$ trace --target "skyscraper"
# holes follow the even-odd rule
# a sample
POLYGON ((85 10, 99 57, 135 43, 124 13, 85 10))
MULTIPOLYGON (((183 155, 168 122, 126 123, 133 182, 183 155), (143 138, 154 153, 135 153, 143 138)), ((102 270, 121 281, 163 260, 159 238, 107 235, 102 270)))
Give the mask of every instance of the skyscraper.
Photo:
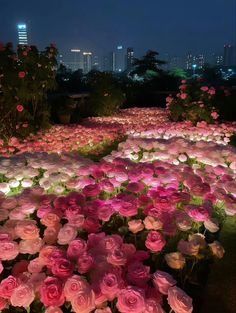
POLYGON ((126 63, 126 67, 127 71, 130 71, 132 69, 134 58, 134 49, 130 47, 131 48, 127 48, 126 63))
POLYGON ((84 74, 86 74, 91 71, 92 67, 92 52, 83 52, 83 70, 84 74))
POLYGON ((124 50, 122 45, 118 45, 115 54, 115 71, 118 72, 123 72, 125 69, 125 57, 124 50))
POLYGON ((227 45, 224 45, 224 50, 223 61, 223 65, 226 66, 230 66, 234 65, 233 62, 234 64, 233 60, 234 61, 233 59, 234 55, 233 46, 229 44, 225 44, 227 45))
POLYGON ((21 23, 17 25, 18 39, 18 44, 21 45, 28 45, 28 38, 27 25, 25 23, 21 23))
POLYGON ((81 50, 77 48, 74 48, 69 51, 74 54, 73 62, 71 62, 71 68, 74 72, 75 71, 79 69, 83 69, 83 63, 81 57, 81 50))

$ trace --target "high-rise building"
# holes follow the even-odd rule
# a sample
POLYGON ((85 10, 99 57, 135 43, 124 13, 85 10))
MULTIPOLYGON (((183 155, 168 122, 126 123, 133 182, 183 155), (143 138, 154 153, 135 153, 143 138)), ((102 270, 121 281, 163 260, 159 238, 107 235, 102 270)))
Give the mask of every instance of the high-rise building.
POLYGON ((77 48, 74 48, 69 51, 73 54, 72 62, 71 60, 70 64, 70 68, 74 71, 77 71, 79 69, 83 69, 83 63, 81 54, 81 50, 77 48))
POLYGON ((130 47, 131 48, 127 48, 126 63, 126 67, 127 71, 130 71, 132 68, 134 60, 134 49, 130 47))
POLYGON ((27 24, 23 23, 19 23, 21 24, 17 24, 18 40, 18 44, 21 45, 28 45, 28 39, 27 24))
POLYGON ((116 59, 115 58, 115 54, 114 52, 110 52, 109 54, 103 57, 103 59, 102 70, 106 72, 115 72, 115 63, 116 59))
POLYGON ((91 71, 92 67, 92 52, 83 52, 83 70, 84 74, 86 74, 91 71))
POLYGON ((187 56, 186 65, 186 69, 188 70, 192 70, 193 68, 194 67, 200 69, 202 69, 205 63, 205 57, 203 54, 195 55, 191 54, 193 53, 189 53, 187 56))
POLYGON ((100 70, 99 58, 96 54, 94 57, 93 55, 92 68, 94 70, 100 70))
POLYGON ((223 64, 225 66, 230 66, 234 65, 234 59, 233 61, 234 55, 233 46, 229 44, 225 44, 227 45, 224 45, 224 49, 223 64))
POLYGON ((122 45, 118 45, 115 54, 115 72, 123 72, 125 69, 125 57, 124 50, 122 45))

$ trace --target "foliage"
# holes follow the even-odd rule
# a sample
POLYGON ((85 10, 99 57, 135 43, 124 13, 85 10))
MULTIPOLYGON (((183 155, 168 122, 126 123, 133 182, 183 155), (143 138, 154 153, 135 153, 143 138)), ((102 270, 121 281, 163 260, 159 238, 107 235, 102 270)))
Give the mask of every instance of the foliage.
POLYGON ((151 79, 154 77, 158 76, 162 71, 159 66, 166 64, 166 62, 158 59, 158 57, 159 53, 155 51, 149 50, 148 50, 144 56, 140 59, 135 59, 133 63, 134 70, 131 72, 131 76, 137 76, 142 80, 151 79))
POLYGON ((201 81, 195 80, 192 82, 188 82, 188 84, 186 80, 183 80, 179 88, 180 91, 174 99, 171 95, 166 99, 167 103, 167 107, 170 113, 170 118, 174 121, 181 121, 188 120, 195 124, 198 122, 204 121, 208 123, 213 123, 219 116, 213 104, 213 100, 215 96, 216 92, 215 88, 201 85, 201 81))
POLYGON ((91 95, 88 101, 88 108, 91 115, 96 116, 102 116, 109 115, 113 113, 119 109, 122 105, 124 101, 124 95, 121 89, 117 80, 111 73, 107 73, 95 72, 89 79, 88 83, 90 84, 91 88, 91 95))
POLYGON ((9 43, 5 45, 0 44, 0 102, 1 116, 0 135, 6 138, 17 133, 22 127, 32 129, 38 129, 47 126, 49 118, 47 103, 47 91, 55 89, 55 71, 57 50, 53 45, 46 47, 44 51, 39 52, 36 46, 18 46, 17 53, 13 49, 12 44, 9 43))

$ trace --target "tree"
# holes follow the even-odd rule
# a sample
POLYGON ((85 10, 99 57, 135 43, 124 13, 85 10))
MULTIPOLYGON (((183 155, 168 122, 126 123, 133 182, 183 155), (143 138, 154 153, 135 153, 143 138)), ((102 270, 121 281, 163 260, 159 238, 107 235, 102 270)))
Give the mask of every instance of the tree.
POLYGON ((144 56, 140 59, 135 59, 133 64, 134 70, 131 72, 131 76, 137 76, 142 78, 140 79, 149 79, 159 75, 161 72, 162 74, 162 70, 160 67, 165 64, 166 64, 166 62, 158 59, 158 57, 159 53, 155 51, 149 50, 148 50, 144 56))

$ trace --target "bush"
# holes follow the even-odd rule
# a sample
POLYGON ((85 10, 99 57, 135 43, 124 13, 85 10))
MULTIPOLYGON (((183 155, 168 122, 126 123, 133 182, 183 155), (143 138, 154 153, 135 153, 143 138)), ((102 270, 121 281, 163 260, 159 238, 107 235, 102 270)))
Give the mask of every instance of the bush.
POLYGON ((88 101, 88 108, 91 116, 107 116, 112 114, 120 108, 123 104, 125 98, 121 88, 120 88, 117 80, 109 73, 103 73, 97 72, 94 76, 90 78, 89 84, 90 84, 92 90, 91 95, 88 101))
POLYGON ((28 127, 29 131, 38 129, 43 127, 47 127, 49 123, 49 111, 47 105, 47 91, 55 88, 55 74, 56 58, 57 52, 56 48, 52 45, 41 52, 34 46, 18 46, 17 52, 14 51, 11 43, 4 45, 0 43, 0 108, 1 112, 0 125, 0 136, 7 138, 13 135, 23 135, 22 126, 25 132, 28 127))
POLYGON ((171 95, 166 99, 167 103, 167 108, 169 109, 170 115, 171 120, 176 121, 182 121, 187 120, 191 121, 195 125, 199 122, 204 121, 208 123, 213 123, 217 120, 219 116, 214 106, 214 99, 216 92, 215 88, 206 86, 201 86, 200 81, 194 81, 191 83, 187 83, 187 81, 183 80, 179 88, 180 91, 174 99, 171 95))

